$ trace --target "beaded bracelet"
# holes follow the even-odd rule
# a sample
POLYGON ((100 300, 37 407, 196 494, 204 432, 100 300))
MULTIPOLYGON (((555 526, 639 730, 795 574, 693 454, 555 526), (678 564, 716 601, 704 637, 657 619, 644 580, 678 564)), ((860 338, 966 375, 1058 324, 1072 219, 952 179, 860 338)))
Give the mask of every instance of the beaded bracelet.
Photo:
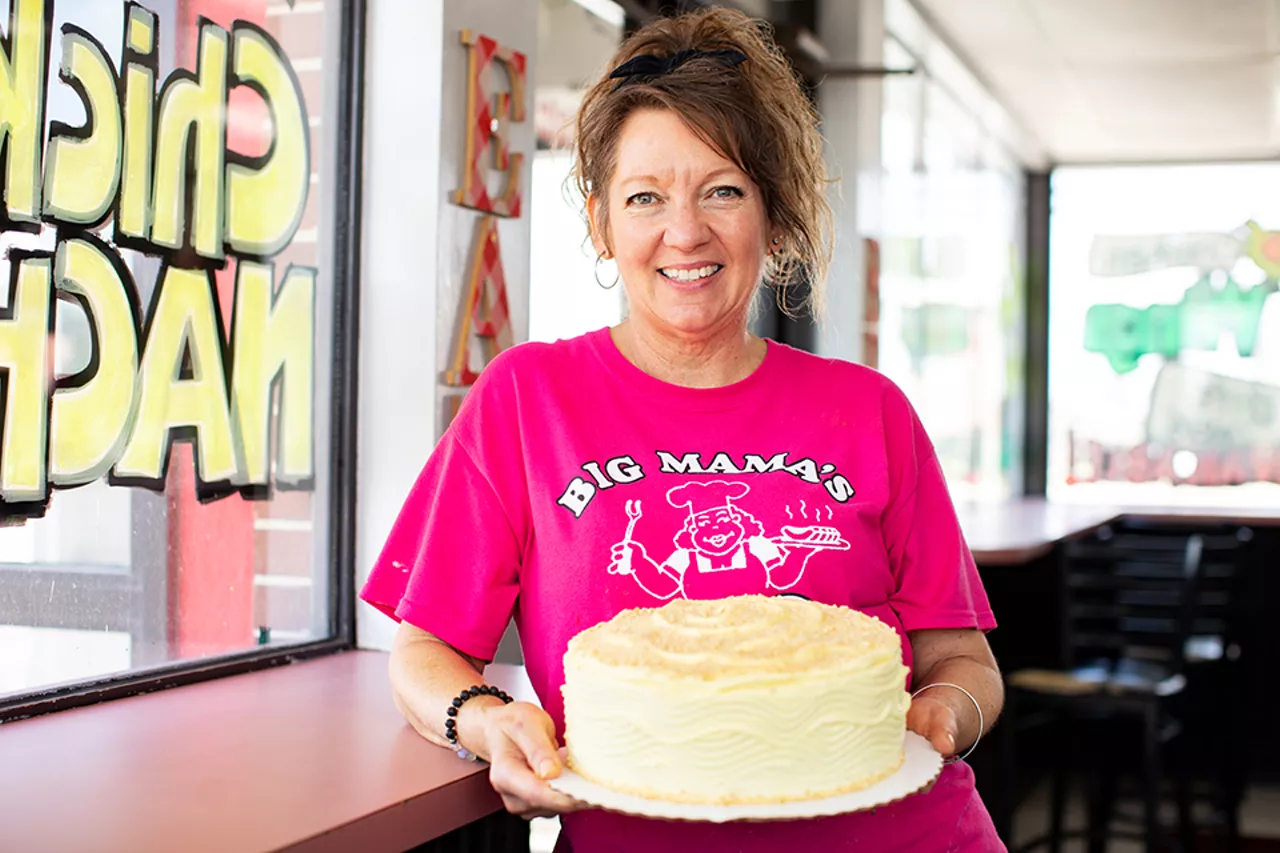
POLYGON ((488 685, 477 685, 466 689, 453 699, 446 711, 445 731, 446 737, 450 745, 459 757, 468 760, 478 760, 478 756, 459 744, 456 725, 456 718, 462 705, 469 699, 483 695, 493 696, 500 699, 506 704, 510 704, 513 700, 511 696, 501 689, 488 685))
POLYGON ((984 719, 981 707, 977 700, 969 691, 957 684, 949 682, 935 682, 922 686, 911 695, 913 699, 925 690, 934 687, 946 686, 954 688, 968 697, 973 703, 977 712, 979 725, 977 738, 964 754, 958 757, 953 756, 948 762, 962 761, 970 755, 981 740, 984 728, 984 719))

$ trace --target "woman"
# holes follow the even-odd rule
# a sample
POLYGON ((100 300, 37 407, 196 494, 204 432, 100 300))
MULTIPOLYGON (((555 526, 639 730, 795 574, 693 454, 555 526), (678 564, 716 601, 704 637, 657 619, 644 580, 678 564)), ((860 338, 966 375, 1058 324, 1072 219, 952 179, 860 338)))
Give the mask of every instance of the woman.
POLYGON ((578 120, 577 180, 585 195, 591 238, 601 258, 614 258, 630 305, 626 321, 572 340, 514 347, 490 363, 420 475, 361 596, 400 621, 390 672, 397 705, 423 737, 490 762, 490 780, 510 811, 526 816, 562 813, 562 848, 577 851, 736 851, 821 850, 986 851, 1002 849, 964 762, 950 763, 929 791, 872 812, 807 821, 718 825, 651 821, 582 808, 547 785, 560 770, 562 656, 570 637, 628 607, 654 606, 675 596, 704 598, 743 593, 785 594, 856 607, 899 630, 915 693, 907 723, 949 758, 976 742, 1002 706, 1001 680, 983 633, 995 624, 928 438, 902 392, 872 369, 817 357, 755 337, 747 331, 751 304, 762 280, 778 288, 803 275, 818 303, 827 254, 825 180, 815 116, 784 59, 753 21, 733 11, 713 10, 652 22, 623 44, 609 74, 586 95, 578 120), (513 611, 540 708, 475 689, 513 611))

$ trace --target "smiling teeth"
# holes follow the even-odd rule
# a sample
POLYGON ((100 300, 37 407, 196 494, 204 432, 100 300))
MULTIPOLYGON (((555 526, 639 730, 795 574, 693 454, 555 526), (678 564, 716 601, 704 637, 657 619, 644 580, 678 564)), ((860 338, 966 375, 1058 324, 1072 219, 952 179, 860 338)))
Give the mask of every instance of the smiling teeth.
POLYGON ((660 270, 663 275, 672 279, 683 282, 692 282, 709 276, 721 269, 721 265, 714 264, 695 269, 669 269, 665 268, 660 270))

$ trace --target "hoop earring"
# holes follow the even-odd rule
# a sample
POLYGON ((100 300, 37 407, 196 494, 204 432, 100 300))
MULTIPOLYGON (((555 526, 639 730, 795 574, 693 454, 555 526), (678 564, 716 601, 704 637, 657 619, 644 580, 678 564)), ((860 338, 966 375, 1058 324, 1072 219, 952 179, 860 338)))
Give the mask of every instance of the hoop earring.
POLYGON ((597 285, 603 289, 608 290, 612 290, 617 284, 621 273, 615 275, 614 281, 608 285, 603 284, 600 280, 599 275, 599 264, 605 259, 604 254, 597 255, 594 271, 594 275, 597 285))

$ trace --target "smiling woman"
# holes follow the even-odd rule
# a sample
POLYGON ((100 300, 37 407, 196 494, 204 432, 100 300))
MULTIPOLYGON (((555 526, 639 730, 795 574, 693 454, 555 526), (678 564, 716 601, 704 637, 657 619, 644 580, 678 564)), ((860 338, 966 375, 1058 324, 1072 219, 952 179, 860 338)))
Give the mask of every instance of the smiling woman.
MULTIPOLYGON (((650 22, 627 40, 583 101, 577 123, 576 174, 595 251, 616 261, 630 311, 623 322, 572 339, 514 346, 488 365, 423 469, 360 595, 399 623, 390 676, 398 707, 421 735, 461 755, 491 761, 490 780, 510 811, 529 817, 563 812, 560 851, 740 851, 886 849, 989 851, 1002 849, 964 761, 949 764, 930 790, 874 812, 759 824, 672 823, 587 810, 546 783, 562 769, 557 747, 564 734, 564 656, 571 638, 628 610, 668 601, 783 594, 874 615, 896 632, 914 693, 905 723, 948 758, 972 747, 1000 711, 1001 681, 984 635, 995 623, 929 439, 903 393, 883 376, 860 365, 817 357, 750 334, 751 303, 762 281, 781 290, 803 281, 820 306, 830 238, 821 142, 811 104, 763 26, 739 13, 717 8, 650 22), (513 614, 540 708, 494 691, 482 677, 513 614)), ((757 638, 786 647, 796 637, 757 638)), ((676 718, 661 723, 695 731, 676 718)))

